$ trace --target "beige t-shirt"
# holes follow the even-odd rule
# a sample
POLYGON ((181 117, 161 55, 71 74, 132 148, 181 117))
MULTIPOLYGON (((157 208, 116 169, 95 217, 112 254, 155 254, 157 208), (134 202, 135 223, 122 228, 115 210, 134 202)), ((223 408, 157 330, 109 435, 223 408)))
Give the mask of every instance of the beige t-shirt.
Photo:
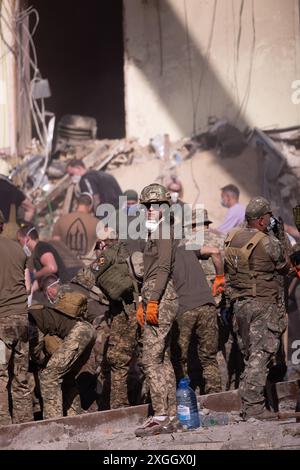
POLYGON ((0 257, 1 261, 0 266, 0 319, 15 314, 27 314, 27 299, 24 274, 25 272, 26 256, 18 243, 12 240, 6 238, 0 235, 0 257))
POLYGON ((91 215, 80 212, 73 212, 60 217, 54 225, 52 236, 58 236, 75 255, 79 256, 83 256, 89 253, 92 249, 96 242, 96 227, 99 220, 91 215))

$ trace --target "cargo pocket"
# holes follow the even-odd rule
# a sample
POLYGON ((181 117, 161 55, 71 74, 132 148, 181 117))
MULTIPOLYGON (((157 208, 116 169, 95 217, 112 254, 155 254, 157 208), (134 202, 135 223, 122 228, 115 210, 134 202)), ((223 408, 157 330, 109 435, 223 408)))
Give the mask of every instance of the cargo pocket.
POLYGON ((280 343, 280 338, 285 328, 283 330, 283 325, 287 323, 283 323, 278 319, 279 320, 272 319, 267 322, 267 329, 265 337, 263 339, 263 349, 268 352, 271 353, 276 353, 278 350, 280 343))

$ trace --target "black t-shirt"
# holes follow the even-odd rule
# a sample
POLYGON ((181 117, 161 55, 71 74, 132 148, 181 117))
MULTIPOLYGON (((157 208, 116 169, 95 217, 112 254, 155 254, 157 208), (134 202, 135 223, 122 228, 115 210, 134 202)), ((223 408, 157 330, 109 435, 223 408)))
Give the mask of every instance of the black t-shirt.
POLYGON ((67 281, 68 279, 66 268, 62 259, 55 248, 48 243, 47 242, 39 241, 36 246, 33 252, 33 261, 34 267, 37 271, 42 270, 43 266, 40 260, 43 255, 48 252, 52 253, 56 262, 58 268, 58 272, 53 274, 56 274, 60 279, 63 282, 67 281))
POLYGON ((204 272, 194 251, 186 250, 185 246, 181 246, 176 249, 174 268, 172 275, 175 289, 179 297, 179 308, 178 313, 180 314, 185 312, 207 304, 215 305, 214 299, 205 277, 204 272))
POLYGON ((9 219, 10 208, 11 204, 15 204, 17 209, 26 198, 22 191, 20 190, 6 179, 0 178, 0 208, 3 213, 6 223, 9 219))
POLYGON ((103 171, 89 170, 80 180, 79 186, 82 192, 88 192, 92 195, 96 194, 99 196, 101 204, 106 203, 112 204, 115 208, 119 208, 119 198, 122 194, 121 188, 115 178, 111 175, 103 171))
MULTIPOLYGON (((45 335, 55 335, 63 339, 69 334, 71 330, 76 324, 76 319, 71 318, 67 316, 62 313, 58 312, 52 308, 44 306, 40 306, 37 310, 36 308, 29 309, 29 312, 35 321, 40 331, 45 335)), ((29 315, 29 320, 33 320, 30 317, 29 315)))

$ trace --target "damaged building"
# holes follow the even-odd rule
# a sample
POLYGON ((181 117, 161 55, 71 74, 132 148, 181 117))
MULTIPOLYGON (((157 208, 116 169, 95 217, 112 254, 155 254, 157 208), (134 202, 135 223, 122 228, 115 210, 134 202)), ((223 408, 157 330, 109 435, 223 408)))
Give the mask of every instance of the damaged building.
MULTIPOLYGON (((240 189, 240 202, 245 206, 251 197, 261 195, 269 200, 276 216, 282 218, 296 242, 300 241, 294 222, 292 209, 300 203, 300 0, 240 0, 236 1, 200 0, 126 0, 75 2, 71 0, 0 0, 0 158, 9 164, 11 181, 28 195, 35 207, 35 222, 43 239, 50 239, 54 224, 61 215, 69 213, 75 207, 75 189, 66 170, 67 161, 75 158, 82 160, 88 169, 103 170, 115 177, 123 192, 133 187, 139 194, 144 186, 154 182, 163 184, 172 177, 180 179, 183 187, 183 200, 191 205, 204 204, 215 229, 225 217, 226 209, 220 205, 220 188, 232 183, 240 189)), ((57 429, 62 448, 102 448, 94 434, 101 427, 101 435, 111 449, 124 445, 117 426, 133 428, 133 421, 146 415, 146 404, 130 416, 124 410, 100 418, 83 416, 81 422, 90 429, 88 438, 71 442, 80 421, 53 422, 53 430, 41 437, 42 447, 49 448, 47 441, 57 429)), ((253 448, 300 447, 299 434, 287 426, 284 432, 278 427, 272 442, 270 422, 259 430, 270 434, 268 442, 255 441, 255 423, 242 431, 253 435, 253 448)), ((223 392, 220 408, 217 398, 203 398, 202 406, 218 412, 232 412, 233 435, 243 449, 248 444, 239 439, 237 411, 240 405, 235 392, 223 392), (235 404, 230 409, 229 400, 235 404)), ((33 425, 12 432, 10 438, 0 434, 0 448, 40 447, 33 425)), ((197 446, 208 448, 231 448, 229 430, 208 444, 211 430, 200 431, 197 446)), ((291 314, 287 353, 289 364, 300 326, 299 311, 291 314)), ((295 400, 298 392, 296 385, 281 385, 277 388, 278 400, 295 400)), ((158 436, 155 445, 168 448, 170 440, 160 441, 158 436)), ((125 448, 143 448, 129 439, 125 448)), ((299 378, 299 371, 292 371, 291 379, 299 378)), ((186 435, 183 440, 188 448, 190 436, 186 435)), ((181 437, 174 444, 179 446, 181 437)))

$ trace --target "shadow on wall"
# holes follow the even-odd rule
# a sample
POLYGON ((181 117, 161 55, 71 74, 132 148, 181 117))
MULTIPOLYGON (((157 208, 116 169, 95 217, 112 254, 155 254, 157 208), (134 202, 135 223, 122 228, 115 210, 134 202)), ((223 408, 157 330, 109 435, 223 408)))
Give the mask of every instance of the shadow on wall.
MULTIPOLYGON (((127 42, 127 58, 145 78, 147 85, 157 100, 159 106, 163 107, 183 135, 196 134, 207 125, 208 118, 219 112, 218 118, 226 117, 241 129, 252 127, 246 116, 246 109, 252 92, 254 63, 257 35, 256 21, 261 21, 255 14, 256 0, 242 1, 233 7, 235 11, 234 33, 230 32, 235 38, 232 62, 228 67, 237 67, 240 74, 242 67, 248 68, 241 73, 238 80, 236 76, 232 78, 234 83, 227 87, 226 74, 219 76, 211 60, 217 39, 219 46, 218 27, 223 20, 229 24, 227 18, 220 17, 224 11, 224 4, 216 0, 211 0, 210 4, 209 17, 199 16, 199 27, 204 28, 206 34, 203 51, 194 40, 190 26, 195 20, 192 16, 193 10, 188 0, 173 3, 169 0, 144 0, 139 4, 135 2, 135 7, 124 4, 132 12, 141 14, 140 22, 145 30, 142 36, 141 30, 131 31, 134 21, 127 16, 127 20, 131 22, 128 29, 132 34, 127 42), (185 75, 180 67, 185 65, 185 75), (242 83, 241 76, 246 77, 242 83), (180 8, 180 16, 176 10, 180 8), (246 49, 245 41, 249 41, 246 49)), ((234 182, 251 197, 259 192, 263 193, 262 183, 265 160, 264 156, 248 148, 240 156, 223 159, 218 155, 206 162, 211 168, 212 193, 214 184, 220 187, 213 177, 222 171, 228 178, 226 183, 234 182)), ((205 157, 202 162, 195 162, 196 172, 201 170, 205 164, 205 157)), ((203 11, 208 12, 207 2, 203 2, 203 11)), ((234 75, 238 72, 230 72, 234 75)))

